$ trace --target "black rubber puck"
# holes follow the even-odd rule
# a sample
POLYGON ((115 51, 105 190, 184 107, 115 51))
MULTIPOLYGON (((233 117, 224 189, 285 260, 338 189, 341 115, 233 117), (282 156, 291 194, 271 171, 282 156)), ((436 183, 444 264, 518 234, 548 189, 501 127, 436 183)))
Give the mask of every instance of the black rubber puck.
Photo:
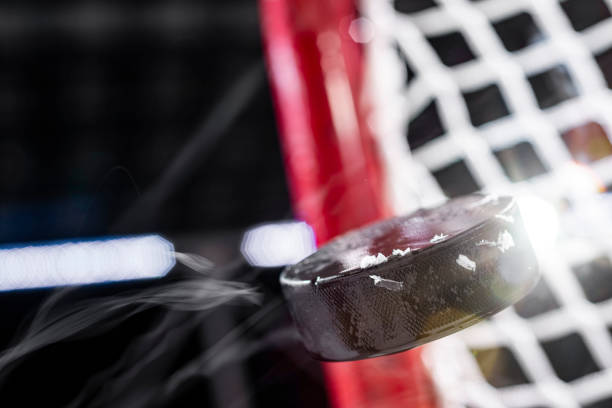
POLYGON ((539 277, 537 264, 515 200, 508 197, 485 196, 477 194, 454 199, 437 208, 420 210, 410 215, 387 220, 348 233, 335 239, 301 262, 285 269, 280 278, 283 291, 306 348, 318 359, 333 361, 357 360, 403 351, 458 331, 502 310, 520 299, 536 284, 539 277))

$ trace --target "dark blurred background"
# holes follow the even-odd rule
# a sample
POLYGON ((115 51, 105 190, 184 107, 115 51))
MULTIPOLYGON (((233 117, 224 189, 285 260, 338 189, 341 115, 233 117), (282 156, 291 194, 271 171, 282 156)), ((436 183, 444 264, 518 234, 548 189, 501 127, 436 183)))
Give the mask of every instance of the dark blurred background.
MULTIPOLYGON (((256 1, 155 1, 121 2, 113 1, 3 2, 0 6, 0 143, 1 241, 10 241, 104 234, 141 193, 154 186, 183 146, 199 136, 198 130, 226 92, 255 64, 263 65, 256 1)), ((265 73, 259 69, 254 87, 244 94, 244 107, 202 155, 197 166, 163 202, 158 220, 140 229, 178 232, 236 228, 285 215, 289 209, 274 120, 265 73)))
MULTIPOLYGON (((221 265, 232 264, 231 278, 240 280, 244 275, 265 294, 264 307, 272 302, 269 316, 239 333, 231 347, 246 347, 280 329, 290 341, 270 341, 231 364, 222 364, 210 375, 195 376, 170 396, 150 401, 151 392, 172 371, 194 359, 259 310, 256 306, 227 306, 207 315, 203 325, 189 325, 189 315, 155 309, 133 317, 108 332, 64 342, 33 353, 0 383, 0 406, 66 406, 85 390, 88 396, 72 406, 321 406, 326 404, 319 365, 306 356, 294 333, 278 293, 278 268, 255 272, 240 259, 239 244, 244 228, 259 223, 292 217, 263 59, 256 0, 194 1, 1 1, 0 5, 0 242, 8 243, 132 233, 157 232, 171 239, 179 250, 199 253, 221 265), (164 357, 145 366, 127 381, 89 384, 91 379, 117 361, 128 349, 142 347, 142 335, 157 327, 168 327, 164 357)), ((50 289, 0 294, 0 344, 5 347, 18 337, 50 289)), ((144 282, 90 287, 77 291, 76 298, 88 298, 156 284, 144 282)))

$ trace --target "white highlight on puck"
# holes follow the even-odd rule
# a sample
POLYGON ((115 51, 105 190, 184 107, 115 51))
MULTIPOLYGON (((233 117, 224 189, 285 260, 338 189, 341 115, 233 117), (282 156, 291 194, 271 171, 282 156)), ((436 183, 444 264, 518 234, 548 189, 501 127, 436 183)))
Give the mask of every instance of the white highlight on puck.
POLYGON ((474 208, 476 207, 485 205, 490 203, 497 204, 499 199, 499 196, 495 194, 488 194, 481 199, 469 205, 469 208, 474 208))
POLYGON ((514 223, 515 221, 513 216, 512 215, 496 214, 495 217, 503 220, 509 223, 514 223))
POLYGON ((331 276, 330 276, 322 278, 319 276, 317 276, 316 281, 315 279, 314 285, 317 286, 321 283, 332 280, 338 277, 338 275, 333 275, 331 276))
MULTIPOLYGON (((287 278, 284 274, 281 274, 279 279, 281 284, 282 284, 290 286, 307 286, 311 284, 311 280, 304 280, 287 278)), ((316 286, 316 281, 315 284, 316 286)))

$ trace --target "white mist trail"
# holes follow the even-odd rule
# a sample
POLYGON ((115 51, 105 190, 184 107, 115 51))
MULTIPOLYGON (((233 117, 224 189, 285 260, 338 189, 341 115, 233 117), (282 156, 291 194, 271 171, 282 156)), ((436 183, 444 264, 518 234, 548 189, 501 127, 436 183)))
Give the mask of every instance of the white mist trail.
MULTIPOLYGON (((118 325, 137 313, 159 306, 170 310, 195 313, 204 312, 224 304, 238 301, 257 304, 260 300, 260 296, 253 287, 245 283, 213 279, 201 273, 193 273, 189 275, 172 282, 141 290, 111 296, 80 301, 74 304, 64 305, 62 300, 75 289, 71 288, 60 289, 51 295, 41 306, 23 335, 15 344, 0 353, 0 377, 6 376, 20 359, 46 346, 79 336, 89 335, 92 330, 97 333, 108 330, 118 325)), ((177 258, 200 272, 211 268, 201 257, 181 254, 177 258)))

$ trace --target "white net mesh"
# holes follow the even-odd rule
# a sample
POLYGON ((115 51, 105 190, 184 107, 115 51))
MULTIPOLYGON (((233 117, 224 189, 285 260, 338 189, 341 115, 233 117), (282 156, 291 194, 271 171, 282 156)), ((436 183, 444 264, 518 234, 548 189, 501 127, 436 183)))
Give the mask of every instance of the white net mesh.
POLYGON ((379 137, 391 183, 390 188, 398 213, 441 202, 444 198, 477 190, 523 197, 522 209, 535 233, 534 244, 540 255, 543 280, 528 298, 486 322, 429 346, 426 356, 445 405, 484 407, 597 407, 612 406, 612 216, 612 199, 597 192, 612 184, 612 91, 612 0, 437 0, 364 0, 361 9, 376 31, 368 49, 373 96, 378 108, 371 121, 379 137))

